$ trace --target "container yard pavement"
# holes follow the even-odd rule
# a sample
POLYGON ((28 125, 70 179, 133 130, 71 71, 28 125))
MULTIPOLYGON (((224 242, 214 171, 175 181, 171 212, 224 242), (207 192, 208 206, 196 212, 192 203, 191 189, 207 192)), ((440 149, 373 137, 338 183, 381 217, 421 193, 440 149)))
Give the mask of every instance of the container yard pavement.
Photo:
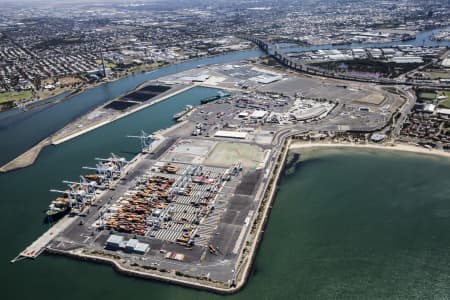
POLYGON ((246 167, 250 169, 255 169, 260 164, 263 159, 264 155, 264 151, 258 146, 245 143, 219 142, 214 148, 205 163, 213 165, 229 166, 238 161, 239 161, 246 167))
MULTIPOLYGON (((209 159, 215 153, 208 150, 217 144, 203 139, 182 139, 169 146, 167 142, 159 144, 166 150, 158 160, 151 159, 151 154, 140 155, 132 164, 123 178, 118 181, 113 190, 108 190, 101 195, 85 217, 80 218, 83 222, 76 222, 50 244, 51 249, 66 251, 80 249, 118 255, 128 263, 165 270, 171 270, 195 277, 205 277, 222 282, 230 282, 234 276, 236 261, 249 222, 257 208, 259 201, 256 197, 256 191, 262 179, 262 170, 254 170, 256 164, 261 164, 262 154, 252 160, 251 168, 243 164, 242 175, 238 174, 231 176, 229 181, 225 180, 218 190, 213 193, 215 185, 191 183, 192 189, 189 196, 178 195, 169 204, 162 204, 161 209, 173 212, 171 221, 164 222, 159 229, 147 227, 144 235, 114 231, 126 239, 137 238, 140 242, 149 243, 150 251, 143 255, 106 250, 104 245, 110 234, 109 230, 98 230, 99 218, 108 216, 112 207, 125 195, 133 194, 141 178, 173 178, 175 186, 187 177, 195 181, 195 176, 187 176, 186 173, 198 164, 171 162, 171 165, 177 167, 176 175, 161 171, 161 167, 167 165, 166 157, 172 158, 170 153, 178 151, 186 151, 190 146, 198 156, 205 156, 209 159), (189 247, 178 242, 184 235, 186 226, 194 226, 195 244, 189 247), (184 255, 183 262, 164 258, 167 252, 180 253, 184 255), (198 213, 206 209, 209 208, 198 225, 191 225, 198 213), (197 207, 194 202, 209 200, 205 207, 201 204, 197 207), (209 195, 216 195, 212 198, 204 197, 209 195)), ((202 167, 202 172, 218 180, 227 174, 229 167, 208 166, 207 162, 202 167)), ((241 143, 237 144, 249 154, 253 153, 257 146, 241 143)), ((236 147, 233 143, 219 142, 218 145, 236 147)), ((226 164, 232 164, 227 159, 226 164)))

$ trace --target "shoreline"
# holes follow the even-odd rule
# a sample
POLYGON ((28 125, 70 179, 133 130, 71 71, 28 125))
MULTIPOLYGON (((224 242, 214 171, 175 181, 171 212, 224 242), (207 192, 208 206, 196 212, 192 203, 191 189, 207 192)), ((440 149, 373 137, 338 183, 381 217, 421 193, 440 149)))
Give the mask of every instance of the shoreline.
POLYGON ((445 157, 450 158, 450 152, 447 152, 434 149, 429 149, 417 146, 406 144, 399 143, 390 145, 382 144, 361 144, 339 143, 322 143, 318 142, 312 143, 308 143, 293 141, 290 146, 289 150, 303 149, 312 148, 340 148, 373 149, 395 151, 409 152, 412 153, 430 155, 445 157))
POLYGON ((35 162, 43 148, 51 144, 50 138, 48 137, 43 140, 39 142, 35 145, 12 160, 0 167, 0 173, 6 173, 15 170, 27 167, 31 165, 35 162))
POLYGON ((218 286, 204 284, 196 281, 178 278, 179 276, 169 272, 173 277, 157 274, 158 270, 151 272, 132 269, 125 266, 115 259, 92 254, 86 254, 79 251, 64 251, 51 248, 46 248, 44 253, 52 255, 60 255, 72 259, 97 263, 97 264, 110 265, 114 271, 127 276, 149 280, 155 280, 163 283, 174 284, 185 287, 224 295, 236 293, 239 290, 231 288, 229 289, 218 286))

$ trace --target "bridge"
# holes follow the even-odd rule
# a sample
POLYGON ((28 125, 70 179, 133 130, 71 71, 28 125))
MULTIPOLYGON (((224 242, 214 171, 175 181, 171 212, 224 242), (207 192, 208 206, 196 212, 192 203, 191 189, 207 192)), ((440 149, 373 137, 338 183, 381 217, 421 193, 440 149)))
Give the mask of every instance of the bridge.
POLYGON ((270 56, 282 65, 292 70, 306 74, 319 76, 343 80, 348 80, 360 82, 373 83, 387 85, 425 85, 430 87, 445 88, 450 87, 450 83, 448 84, 443 83, 439 84, 417 80, 404 80, 384 78, 376 79, 363 78, 359 77, 346 75, 332 72, 321 68, 315 67, 305 64, 293 59, 284 53, 277 47, 272 45, 268 42, 252 36, 240 36, 240 38, 247 40, 255 44, 264 52, 270 56))

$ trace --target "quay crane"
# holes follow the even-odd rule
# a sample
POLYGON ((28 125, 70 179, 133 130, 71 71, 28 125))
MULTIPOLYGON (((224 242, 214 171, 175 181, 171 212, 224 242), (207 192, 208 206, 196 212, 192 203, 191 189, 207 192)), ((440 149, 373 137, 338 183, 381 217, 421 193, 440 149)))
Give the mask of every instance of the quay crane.
POLYGON ((96 167, 90 167, 84 166, 81 168, 89 170, 95 170, 97 174, 103 175, 109 182, 114 176, 114 174, 121 174, 123 169, 125 165, 129 163, 125 158, 119 157, 118 157, 112 153, 111 154, 111 158, 96 158, 94 159, 100 162, 96 164, 96 167))
POLYGON ((87 195, 94 195, 97 187, 97 185, 95 181, 87 182, 88 181, 82 182, 75 182, 63 180, 62 182, 69 185, 70 186, 79 185, 88 187, 87 188, 87 195))
POLYGON ((110 163, 111 163, 117 167, 118 172, 119 174, 122 170, 124 166, 125 166, 129 163, 125 158, 116 156, 114 153, 111 153, 111 157, 109 158, 95 158, 95 160, 99 161, 104 165, 110 163))
POLYGON ((120 171, 114 170, 114 168, 110 166, 108 166, 102 163, 98 163, 100 164, 96 164, 96 167, 93 167, 83 166, 82 169, 91 170, 95 170, 97 174, 104 177, 106 181, 111 181, 115 173, 121 173, 120 171))
POLYGON ((69 190, 64 191, 55 189, 51 189, 50 192, 58 193, 66 195, 70 196, 69 197, 69 199, 72 195, 74 201, 71 201, 72 203, 77 202, 82 202, 86 196, 86 192, 82 190, 76 191, 67 191, 69 190))
POLYGON ((99 174, 96 172, 97 174, 93 175, 95 174, 80 175, 81 181, 82 183, 87 184, 95 185, 95 189, 104 189, 105 187, 103 183, 105 182, 106 178, 104 175, 99 174))
POLYGON ((140 139, 141 151, 144 152, 150 152, 151 148, 151 141, 153 140, 157 140, 157 138, 155 135, 146 133, 144 130, 141 130, 141 134, 137 136, 135 135, 128 135, 125 137, 130 138, 135 138, 140 139))
POLYGON ((85 190, 74 191, 74 190, 70 191, 66 191, 51 189, 50 192, 60 193, 69 197, 66 200, 62 201, 58 207, 55 207, 56 203, 52 203, 49 208, 47 215, 48 219, 52 215, 58 216, 67 212, 70 211, 75 214, 80 212, 80 208, 84 207, 85 202, 85 198, 87 197, 85 190), (53 210, 58 211, 58 213, 48 213, 53 210))
POLYGON ((95 182, 81 182, 63 181, 63 183, 68 184, 69 190, 61 191, 63 190, 58 190, 54 189, 50 190, 52 192, 61 193, 68 196, 67 202, 70 207, 76 209, 71 211, 75 213, 80 213, 87 201, 91 201, 95 196, 95 192, 96 184, 95 182), (87 186, 86 190, 81 188, 75 189, 81 186, 87 186))

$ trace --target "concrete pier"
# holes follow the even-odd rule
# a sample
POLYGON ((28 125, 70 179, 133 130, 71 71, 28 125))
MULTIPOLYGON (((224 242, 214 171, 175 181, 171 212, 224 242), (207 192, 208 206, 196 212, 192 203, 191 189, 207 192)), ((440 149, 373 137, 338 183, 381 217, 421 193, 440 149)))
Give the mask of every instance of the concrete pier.
POLYGON ((77 217, 65 216, 55 224, 47 231, 43 234, 24 250, 15 258, 11 262, 13 263, 22 259, 27 258, 35 259, 45 250, 47 245, 57 236, 65 230, 79 218, 77 217))

